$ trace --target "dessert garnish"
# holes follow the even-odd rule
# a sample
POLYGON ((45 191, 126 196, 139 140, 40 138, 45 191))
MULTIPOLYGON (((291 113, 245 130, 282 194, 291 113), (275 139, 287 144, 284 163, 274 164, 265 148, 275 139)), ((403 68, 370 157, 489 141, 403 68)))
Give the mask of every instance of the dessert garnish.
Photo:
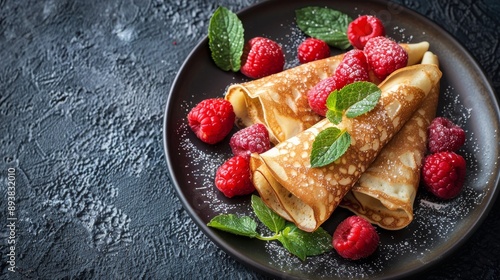
POLYGON ((325 117, 328 110, 326 106, 326 101, 331 92, 337 89, 334 77, 333 76, 324 79, 320 81, 310 89, 307 93, 308 104, 311 109, 317 114, 323 117, 325 117))
POLYGON ((236 72, 240 70, 241 64, 241 57, 243 52, 244 42, 244 29, 242 24, 237 15, 226 8, 221 6, 215 11, 210 20, 208 30, 209 47, 211 51, 212 59, 219 68, 225 71, 231 71, 236 72))
POLYGON ((398 69, 406 66, 408 62, 408 53, 398 44, 394 41, 386 37, 381 36, 375 37, 368 40, 363 50, 367 57, 368 63, 378 79, 383 80, 391 73, 398 69))
POLYGON ((370 222, 363 218, 358 216, 350 216, 341 222, 337 227, 333 235, 332 243, 335 250, 338 254, 344 258, 352 260, 356 260, 368 257, 376 251, 379 243, 379 236, 374 226, 370 222))
POLYGON ((321 228, 319 228, 312 233, 303 231, 299 229, 292 223, 288 222, 273 211, 256 195, 252 195, 251 200, 251 205, 253 210, 259 221, 267 227, 272 233, 269 237, 257 232, 257 223, 251 216, 238 216, 234 214, 221 214, 212 218, 207 225, 214 228, 235 234, 267 241, 277 240, 292 254, 305 261, 306 257, 321 254, 332 250, 332 237, 328 232, 321 228))
POLYGON ((466 161, 462 156, 454 152, 445 151, 431 154, 425 157, 422 169, 422 179, 427 190, 434 194, 438 198, 446 200, 456 197, 461 192, 465 180, 466 170, 466 161))
POLYGON ((353 47, 362 50, 364 49, 365 45, 369 39, 380 36, 385 36, 385 28, 381 20, 375 16, 369 15, 362 15, 357 18, 348 24, 347 34, 349 41, 353 47))
POLYGON ((349 23, 353 20, 348 15, 336 10, 323 7, 306 7, 295 11, 297 26, 308 36, 325 41, 329 45, 344 50, 351 46, 347 36, 347 30, 349 23))
POLYGON ((253 153, 261 153, 266 151, 271 148, 271 144, 269 138, 269 134, 266 127, 262 123, 257 123, 242 129, 234 133, 231 137, 229 144, 234 155, 243 155, 249 157, 253 153))
POLYGON ((317 60, 326 58, 330 56, 330 48, 326 42, 322 40, 315 38, 309 37, 300 44, 297 49, 297 56, 300 63, 306 63, 317 60))
POLYGON ((280 45, 274 41, 270 39, 262 37, 254 37, 246 43, 243 51, 241 73, 250 78, 256 79, 280 72, 282 71, 285 63, 284 53, 280 45))
POLYGON ((428 149, 430 153, 435 153, 445 151, 456 151, 464 145, 465 141, 465 133, 463 129, 459 126, 453 123, 450 119, 443 117, 436 117, 431 123, 428 129, 429 138, 428 145, 428 149))
POLYGON ((341 89, 346 85, 358 81, 370 81, 369 67, 365 53, 361 50, 353 49, 354 50, 347 51, 344 55, 341 62, 336 69, 333 76, 335 83, 336 89, 341 89))
POLYGON ((226 197, 230 198, 236 196, 241 196, 250 194, 254 192, 255 188, 251 180, 250 174, 250 169, 248 156, 244 155, 235 155, 227 160, 217 169, 215 177, 215 185, 226 197))
POLYGON ((194 108, 191 109, 187 116, 188 124, 191 129, 199 139, 208 144, 214 144, 219 142, 226 137, 234 126, 235 118, 235 114, 231 103, 223 98, 209 98, 211 99, 206 99, 197 104, 194 108))

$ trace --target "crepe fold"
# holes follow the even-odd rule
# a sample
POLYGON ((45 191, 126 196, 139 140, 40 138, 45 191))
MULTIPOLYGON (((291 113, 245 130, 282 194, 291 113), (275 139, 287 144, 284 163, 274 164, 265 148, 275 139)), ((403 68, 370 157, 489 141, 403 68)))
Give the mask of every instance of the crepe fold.
POLYGON ((310 164, 310 154, 315 137, 323 130, 334 125, 325 118, 304 131, 278 144, 270 150, 261 154, 252 154, 250 162, 253 182, 263 201, 271 208, 284 218, 295 223, 302 230, 311 232, 317 229, 330 215, 383 148, 421 105, 423 101, 439 81, 441 73, 437 66, 419 64, 400 69, 391 74, 386 80, 379 85, 382 92, 380 100, 373 110, 354 119, 344 118, 340 124, 335 126, 342 130, 345 129, 351 136, 351 144, 345 153, 336 161, 324 167, 312 168, 310 164))
MULTIPOLYGON (((436 114, 440 88, 438 83, 432 89, 423 102, 422 106, 415 112, 411 118, 394 137, 382 150, 378 156, 343 199, 340 206, 348 209, 358 215, 366 218, 372 223, 389 230, 396 230, 406 227, 413 219, 413 205, 419 185, 422 160, 426 153, 427 133, 427 128, 436 114)), ((438 58, 432 52, 427 52, 422 59, 422 64, 429 64, 438 65, 438 58)))
MULTIPOLYGON (((257 123, 263 123, 268 129, 271 142, 276 144, 298 134, 320 121, 322 117, 315 113, 308 104, 307 92, 320 81, 333 75, 337 67, 342 60, 343 54, 311 62, 259 79, 240 84, 230 85, 225 94, 225 99, 231 102, 236 115, 236 124, 240 127, 245 127, 257 123)), ((429 48, 429 42, 422 42, 413 44, 400 44, 408 52, 408 65, 419 63, 423 55, 429 48)), ((379 83, 374 79, 372 82, 379 83)))

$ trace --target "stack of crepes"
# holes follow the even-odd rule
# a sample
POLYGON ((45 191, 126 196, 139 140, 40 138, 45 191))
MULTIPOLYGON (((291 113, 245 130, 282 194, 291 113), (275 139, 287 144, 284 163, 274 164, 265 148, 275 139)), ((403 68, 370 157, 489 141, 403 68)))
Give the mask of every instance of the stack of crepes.
MULTIPOLYGON (((235 85, 229 88, 226 97, 234 106, 240 124, 245 125, 260 122, 266 125, 276 146, 265 153, 252 155, 251 161, 252 179, 263 201, 280 215, 306 231, 313 231, 329 218, 334 209, 342 202, 344 206, 362 215, 364 214, 375 222, 388 221, 387 217, 380 218, 373 214, 379 210, 378 206, 374 206, 375 202, 352 193, 348 194, 381 152, 382 148, 392 139, 422 105, 427 97, 432 95, 439 83, 441 73, 436 65, 426 64, 418 64, 397 70, 379 85, 382 92, 381 98, 374 110, 354 119, 345 118, 337 127, 348 131, 351 136, 352 142, 346 153, 333 163, 321 168, 311 168, 309 161, 312 144, 316 135, 324 129, 335 125, 311 112, 307 103, 307 91, 320 80, 332 74, 342 57, 338 56, 296 67, 268 77, 241 85, 235 85)), ((409 54, 409 64, 418 63, 429 46, 426 42, 422 53, 421 44, 405 46, 409 54)), ((384 180, 367 179, 377 184, 384 180)), ((359 193, 363 195, 370 196, 364 192, 359 193)))

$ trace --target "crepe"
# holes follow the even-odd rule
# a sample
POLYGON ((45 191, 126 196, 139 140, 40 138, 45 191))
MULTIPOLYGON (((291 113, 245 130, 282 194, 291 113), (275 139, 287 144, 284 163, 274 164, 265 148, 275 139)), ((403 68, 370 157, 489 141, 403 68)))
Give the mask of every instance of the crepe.
MULTIPOLYGON (((422 106, 403 127, 400 131, 384 148, 376 159, 362 175, 352 189, 344 198, 340 206, 348 209, 358 215, 366 218, 372 223, 389 230, 396 230, 406 227, 413 219, 413 204, 419 185, 421 164, 426 151, 427 128, 436 114, 439 94, 439 84, 436 84, 424 101, 422 106)), ((434 54, 427 52, 421 62, 438 65, 438 59, 434 54)))
POLYGON ((379 86, 382 91, 380 100, 373 110, 353 119, 343 118, 342 122, 336 126, 340 129, 346 129, 351 136, 351 144, 345 153, 335 162, 320 168, 312 168, 309 159, 314 138, 321 131, 334 125, 326 119, 322 120, 304 131, 278 144, 271 149, 261 154, 253 153, 250 162, 253 182, 263 201, 271 208, 284 218, 295 223, 302 230, 311 232, 317 229, 331 214, 362 174, 375 159, 382 148, 393 137, 420 106, 433 87, 438 83, 442 73, 437 66, 419 64, 399 69, 393 73, 383 82, 379 86))
MULTIPOLYGON (((311 62, 259 79, 240 84, 230 85, 225 95, 225 99, 231 102, 236 115, 236 124, 240 127, 245 127, 257 123, 263 123, 268 129, 271 142, 276 144, 296 135, 315 124, 323 118, 314 112, 308 105, 307 92, 320 81, 328 77, 332 76, 344 55, 342 54, 324 59, 311 62)), ((428 41, 414 44, 400 44, 408 52, 408 65, 419 63, 423 55, 429 48, 428 41)), ((372 82, 378 83, 374 79, 372 82)))

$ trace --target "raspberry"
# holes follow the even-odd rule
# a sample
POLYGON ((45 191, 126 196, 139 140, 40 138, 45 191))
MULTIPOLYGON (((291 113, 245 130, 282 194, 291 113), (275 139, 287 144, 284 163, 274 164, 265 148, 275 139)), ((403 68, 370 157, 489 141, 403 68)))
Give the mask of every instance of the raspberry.
POLYGON ((321 81, 308 91, 307 96, 309 105, 313 111, 322 116, 326 116, 327 109, 326 106, 326 101, 330 93, 336 89, 334 77, 329 77, 321 81))
POLYGON ((463 129, 448 119, 443 117, 436 117, 431 123, 428 128, 429 141, 428 142, 428 149, 431 153, 435 153, 445 151, 457 151, 465 142, 465 133, 463 129))
POLYGON ((259 78, 283 71, 285 60, 281 46, 275 42, 269 39, 261 37, 255 37, 246 43, 243 51, 242 60, 242 65, 240 69, 241 73, 250 78, 259 78))
POLYGON ((322 40, 314 38, 308 38, 300 44, 298 48, 298 58, 301 63, 305 63, 321 59, 326 58, 330 56, 330 48, 326 42, 322 40))
POLYGON ((245 156, 234 156, 225 162, 217 169, 215 179, 215 185, 226 197, 230 198, 236 196, 240 196, 250 194, 254 192, 255 188, 251 180, 249 162, 249 158, 245 156))
POLYGON ((230 146, 234 155, 250 156, 251 153, 262 153, 270 149, 271 144, 270 143, 268 130, 263 124, 257 123, 243 129, 237 132, 231 137, 230 142, 230 146))
POLYGON ((380 36, 385 36, 385 29, 383 24, 381 20, 374 16, 364 15, 357 18, 348 25, 347 34, 349 42, 350 40, 351 45, 358 49, 363 50, 367 41, 372 38, 380 36))
POLYGON ((346 85, 352 83, 356 81, 369 81, 369 73, 367 60, 365 55, 363 51, 354 49, 347 52, 344 56, 340 64, 336 69, 334 74, 335 84, 338 89, 342 88, 346 85))
POLYGON ((439 198, 444 199, 450 199, 456 197, 462 190, 465 178, 466 170, 466 163, 463 157, 453 152, 441 152, 432 154, 425 157, 422 169, 422 176, 425 188, 439 198))
POLYGON ((373 69, 375 76, 381 80, 385 79, 388 75, 394 71, 407 65, 408 55, 404 49, 394 41, 382 36, 369 39, 364 47, 364 51, 367 57, 368 63, 371 69, 373 69))
POLYGON ((199 139, 208 144, 214 144, 219 142, 227 136, 233 127, 235 120, 235 114, 232 106, 230 102, 221 98, 213 98, 204 100, 199 103, 188 113, 187 117, 189 126, 199 139))
POLYGON ((379 236, 374 226, 370 224, 367 220, 358 216, 350 216, 340 223, 337 227, 333 235, 332 245, 339 255, 347 259, 355 260, 367 257, 374 253, 378 246, 379 240, 379 236))

